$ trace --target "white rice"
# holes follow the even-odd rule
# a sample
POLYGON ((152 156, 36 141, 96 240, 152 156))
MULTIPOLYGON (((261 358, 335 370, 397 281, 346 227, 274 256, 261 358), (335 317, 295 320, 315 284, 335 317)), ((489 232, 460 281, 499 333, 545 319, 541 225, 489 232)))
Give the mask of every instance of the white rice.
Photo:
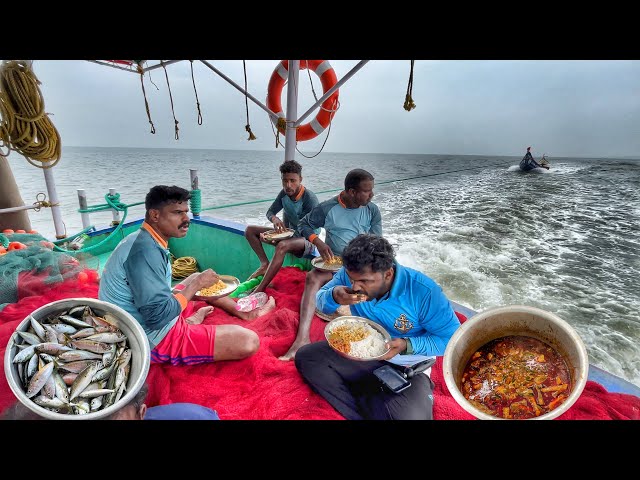
POLYGON ((384 338, 380 332, 373 328, 367 323, 355 320, 347 320, 349 319, 339 321, 334 324, 334 328, 343 325, 363 326, 368 333, 368 335, 363 339, 359 341, 350 343, 350 351, 348 355, 357 358, 365 359, 377 357, 383 354, 387 351, 387 345, 384 338))

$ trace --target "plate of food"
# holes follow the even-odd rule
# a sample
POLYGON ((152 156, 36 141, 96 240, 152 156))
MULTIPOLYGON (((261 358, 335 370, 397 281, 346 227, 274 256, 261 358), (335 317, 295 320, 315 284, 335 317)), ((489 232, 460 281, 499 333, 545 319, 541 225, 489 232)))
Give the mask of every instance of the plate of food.
POLYGON ((291 238, 295 234, 295 230, 291 229, 285 229, 284 231, 278 232, 272 229, 267 231, 263 233, 263 237, 268 241, 274 242, 278 242, 285 239, 291 238))
POLYGON ((328 322, 337 318, 341 316, 347 316, 351 315, 350 305, 340 305, 336 311, 332 314, 326 314, 322 312, 316 308, 315 315, 324 320, 328 322))
POLYGON ((314 258, 311 262, 312 266, 318 270, 332 273, 336 272, 343 266, 342 262, 342 258, 340 256, 334 255, 332 259, 326 262, 321 256, 314 258))
POLYGON ((365 361, 378 360, 387 353, 390 349, 388 342, 391 340, 389 333, 379 324, 363 317, 353 316, 341 316, 330 321, 326 326, 324 331, 326 339, 331 347, 343 357, 358 361, 365 361))
POLYGON ((229 275, 218 275, 219 279, 217 282, 209 287, 202 289, 196 292, 195 296, 204 299, 212 299, 221 298, 230 294, 235 291, 240 284, 240 280, 236 277, 229 275))

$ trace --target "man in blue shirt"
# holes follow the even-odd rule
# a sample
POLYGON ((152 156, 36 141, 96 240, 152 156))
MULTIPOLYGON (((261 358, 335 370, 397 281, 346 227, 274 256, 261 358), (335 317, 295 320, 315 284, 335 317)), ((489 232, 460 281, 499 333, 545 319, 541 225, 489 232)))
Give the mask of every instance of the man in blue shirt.
POLYGON ((411 378, 411 386, 396 394, 383 389, 373 371, 389 362, 401 365, 413 364, 428 357, 444 354, 447 343, 460 324, 446 296, 434 281, 422 273, 396 263, 392 245, 380 235, 362 234, 353 239, 343 251, 343 266, 329 283, 323 286, 316 296, 318 308, 324 313, 334 313, 340 305, 349 305, 352 315, 364 317, 381 324, 390 333, 389 352, 378 361, 356 361, 342 357, 328 345, 327 341, 316 342, 302 347, 295 356, 296 367, 308 383, 347 419, 432 419, 432 382, 426 374, 418 374, 411 378))
MULTIPOLYGON (((301 220, 298 228, 303 237, 315 245, 325 261, 332 259, 335 255, 341 255, 344 248, 356 235, 363 233, 382 235, 381 215, 378 206, 371 201, 374 195, 374 177, 368 172, 362 169, 354 169, 347 173, 344 181, 345 189, 336 196, 321 203, 301 220), (325 242, 318 236, 317 230, 322 227, 326 230, 325 242)), ((300 321, 296 338, 286 354, 280 357, 280 360, 290 360, 295 357, 297 350, 310 342, 309 332, 316 305, 316 294, 321 287, 331 280, 333 273, 314 269, 307 273, 300 308, 300 321)))
POLYGON ((289 228, 295 230, 293 237, 279 242, 266 239, 264 233, 272 228, 253 225, 248 226, 245 231, 245 237, 260 260, 260 266, 248 279, 264 275, 260 284, 255 288, 254 292, 263 292, 282 266, 285 256, 289 252, 300 258, 314 256, 315 248, 313 244, 301 235, 297 229, 300 219, 312 210, 319 203, 316 196, 313 192, 302 185, 302 165, 294 160, 288 160, 279 166, 283 188, 267 211, 266 218, 273 223, 273 228, 278 234, 289 228), (275 252, 270 263, 261 242, 276 244, 275 252), (283 220, 276 215, 283 209, 283 220))

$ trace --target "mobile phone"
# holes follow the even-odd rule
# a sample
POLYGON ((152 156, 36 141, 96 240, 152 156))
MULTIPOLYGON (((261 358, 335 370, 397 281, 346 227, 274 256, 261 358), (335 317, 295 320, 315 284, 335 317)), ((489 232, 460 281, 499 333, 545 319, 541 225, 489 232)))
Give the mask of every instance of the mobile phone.
POLYGON ((411 386, 411 382, 400 374, 396 369, 388 365, 384 365, 373 371, 374 375, 393 393, 398 393, 411 386))

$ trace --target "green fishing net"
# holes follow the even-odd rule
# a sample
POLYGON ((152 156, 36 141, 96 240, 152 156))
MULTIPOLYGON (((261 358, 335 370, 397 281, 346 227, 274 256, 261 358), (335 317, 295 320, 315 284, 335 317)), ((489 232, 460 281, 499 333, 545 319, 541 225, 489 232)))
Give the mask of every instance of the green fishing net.
MULTIPOLYGON (((77 277, 78 273, 88 267, 87 262, 64 253, 52 251, 50 244, 45 238, 38 234, 12 234, 3 236, 11 242, 20 242, 28 248, 8 251, 5 255, 0 255, 0 311, 9 303, 14 303, 24 297, 32 295, 41 295, 51 288, 51 284, 77 277)), ((6 243, 0 237, 0 245, 6 243)))

